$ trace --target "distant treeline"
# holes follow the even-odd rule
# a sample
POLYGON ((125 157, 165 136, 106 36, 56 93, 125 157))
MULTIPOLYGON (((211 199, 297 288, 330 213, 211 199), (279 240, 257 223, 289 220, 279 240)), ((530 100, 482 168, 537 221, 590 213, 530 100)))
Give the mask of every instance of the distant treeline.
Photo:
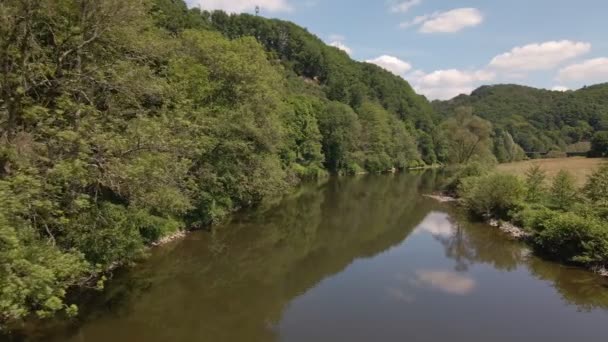
POLYGON ((451 117, 457 108, 464 106, 473 108, 473 113, 491 122, 495 128, 508 131, 516 142, 528 153, 544 155, 559 152, 586 152, 590 149, 580 142, 593 142, 591 156, 605 156, 608 151, 608 84, 599 84, 574 91, 560 92, 515 85, 482 86, 469 96, 463 94, 449 101, 434 101, 433 106, 442 117, 451 117))

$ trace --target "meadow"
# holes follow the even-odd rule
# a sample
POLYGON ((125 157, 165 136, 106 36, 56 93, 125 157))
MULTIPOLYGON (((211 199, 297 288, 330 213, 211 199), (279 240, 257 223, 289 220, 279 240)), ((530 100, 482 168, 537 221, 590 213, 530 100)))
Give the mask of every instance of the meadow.
POLYGON ((502 172, 524 176, 527 171, 533 166, 538 165, 545 171, 548 178, 552 179, 561 169, 570 172, 575 177, 577 186, 584 186, 588 176, 601 165, 607 161, 606 159, 598 158, 570 157, 572 158, 541 159, 537 159, 518 162, 508 163, 498 165, 497 169, 502 172))

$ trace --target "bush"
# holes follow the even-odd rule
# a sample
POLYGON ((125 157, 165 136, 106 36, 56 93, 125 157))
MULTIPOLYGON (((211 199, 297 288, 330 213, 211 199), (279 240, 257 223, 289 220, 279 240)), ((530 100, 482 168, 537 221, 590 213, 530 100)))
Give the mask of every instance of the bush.
POLYGON ((540 202, 543 198, 546 192, 545 185, 546 177, 546 173, 539 165, 535 165, 528 169, 526 173, 526 185, 527 193, 526 198, 529 202, 536 203, 540 202))
POLYGON ((531 232, 538 232, 544 230, 545 226, 545 222, 550 218, 556 214, 556 212, 550 209, 539 205, 526 207, 514 214, 512 219, 514 224, 518 225, 531 232))
POLYGON ((577 200, 578 195, 578 191, 575 185, 575 181, 573 176, 569 172, 561 170, 554 179, 552 184, 551 191, 551 199, 552 203, 557 209, 566 210, 570 209, 577 200))
POLYGON ((497 217, 502 218, 507 216, 508 212, 515 207, 522 201, 525 191, 524 186, 519 178, 513 175, 494 173, 478 177, 470 177, 462 180, 458 191, 459 195, 463 200, 466 207, 474 214, 486 217, 497 217))
POLYGON ((608 207, 608 165, 603 165, 589 177, 585 186, 583 190, 587 198, 588 198, 595 204, 604 207, 608 207))
POLYGON ((491 168, 488 165, 477 162, 472 162, 467 164, 451 167, 448 171, 452 173, 452 176, 448 177, 443 187, 444 191, 450 194, 455 194, 460 186, 463 179, 471 177, 477 177, 482 175, 487 174, 487 170, 491 168))
POLYGON ((571 212, 564 213, 556 213, 543 221, 544 229, 534 236, 534 242, 539 249, 553 257, 570 262, 587 265, 605 265, 608 261, 608 231, 600 220, 587 217, 583 217, 571 212))
POLYGON ((72 246, 85 254, 87 261, 101 266, 105 269, 117 263, 130 262, 144 254, 144 239, 140 234, 138 220, 134 220, 133 215, 129 210, 123 206, 109 203, 104 203, 89 212, 83 214, 66 229, 66 236, 61 239, 63 244, 72 246))

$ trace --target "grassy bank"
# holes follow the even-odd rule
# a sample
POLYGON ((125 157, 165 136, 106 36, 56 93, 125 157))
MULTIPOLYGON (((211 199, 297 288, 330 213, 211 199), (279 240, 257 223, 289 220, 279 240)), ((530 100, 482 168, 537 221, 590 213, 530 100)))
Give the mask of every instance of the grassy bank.
POLYGON ((569 264, 577 265, 596 270, 605 270, 608 265, 608 164, 601 164, 601 160, 572 159, 574 160, 562 160, 562 165, 578 165, 579 174, 561 170, 551 173, 544 168, 541 163, 529 164, 528 169, 523 169, 519 172, 506 172, 504 167, 494 171, 484 165, 472 164, 457 171, 446 186, 446 190, 457 196, 472 215, 488 221, 504 221, 514 224, 524 230, 526 239, 541 255, 569 264), (583 169, 580 165, 586 165, 588 169, 583 169))

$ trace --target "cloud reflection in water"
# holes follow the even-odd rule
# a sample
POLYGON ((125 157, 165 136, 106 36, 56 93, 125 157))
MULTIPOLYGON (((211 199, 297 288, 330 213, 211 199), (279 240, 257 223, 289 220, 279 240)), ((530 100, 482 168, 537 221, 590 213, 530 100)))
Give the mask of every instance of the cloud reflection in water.
POLYGON ((442 271, 420 270, 416 272, 416 279, 417 283, 434 288, 448 294, 461 295, 466 295, 472 292, 476 286, 475 280, 468 276, 451 271, 442 271))
POLYGON ((455 227, 454 223, 450 221, 448 213, 436 212, 430 212, 425 218, 419 225, 416 229, 414 233, 422 233, 424 232, 429 233, 434 236, 448 237, 452 235, 455 231, 455 227))

